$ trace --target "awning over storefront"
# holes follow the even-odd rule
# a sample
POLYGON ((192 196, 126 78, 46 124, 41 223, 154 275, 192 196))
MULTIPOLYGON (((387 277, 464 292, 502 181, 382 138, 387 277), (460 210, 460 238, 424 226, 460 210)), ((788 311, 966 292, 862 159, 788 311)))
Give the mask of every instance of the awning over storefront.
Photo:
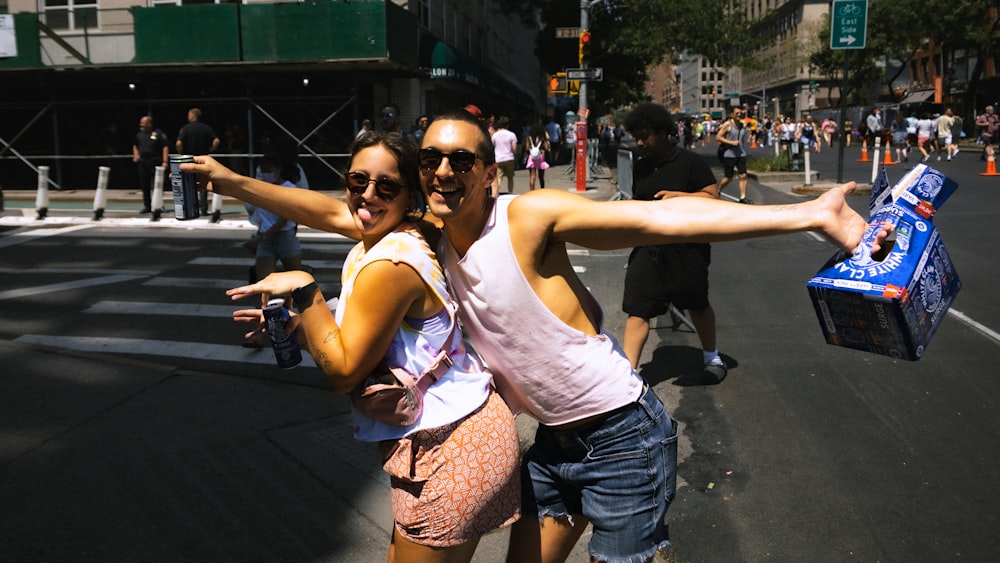
POLYGON ((935 90, 922 90, 918 91, 911 91, 898 103, 903 104, 913 104, 925 102, 933 96, 935 90))
POLYGON ((534 98, 511 79, 485 66, 467 55, 458 51, 445 42, 430 34, 423 34, 420 39, 419 67, 427 69, 430 78, 460 81, 527 108, 533 108, 535 104, 534 98))

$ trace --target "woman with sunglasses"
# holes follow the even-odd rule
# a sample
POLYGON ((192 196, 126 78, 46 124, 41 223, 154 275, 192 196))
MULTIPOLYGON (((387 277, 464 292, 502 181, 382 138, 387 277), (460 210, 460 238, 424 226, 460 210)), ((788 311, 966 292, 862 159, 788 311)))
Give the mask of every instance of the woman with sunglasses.
MULTIPOLYGON (((439 350, 446 350, 454 365, 426 390, 421 418, 411 426, 398 426, 374 420, 353 409, 355 438, 377 443, 384 460, 383 469, 390 475, 395 526, 387 560, 391 562, 469 562, 482 535, 518 520, 520 503, 518 436, 511 411, 491 388, 491 376, 474 350, 464 342, 439 262, 418 228, 423 216, 416 149, 397 135, 371 135, 355 142, 347 174, 347 210, 335 219, 360 240, 344 262, 340 299, 332 313, 311 275, 301 271, 275 273, 255 284, 228 290, 233 300, 259 294, 264 297, 292 295, 298 313, 289 325, 297 328, 298 335, 336 391, 349 394, 383 361, 419 375, 435 360, 439 350)), ((259 308, 234 312, 237 321, 261 322, 259 308)))

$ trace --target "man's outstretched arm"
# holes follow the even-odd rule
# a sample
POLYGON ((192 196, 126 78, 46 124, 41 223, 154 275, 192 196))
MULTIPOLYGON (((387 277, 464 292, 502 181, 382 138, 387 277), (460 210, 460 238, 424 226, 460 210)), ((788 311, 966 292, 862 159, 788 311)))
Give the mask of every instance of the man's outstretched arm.
MULTIPOLYGON (((620 201, 596 202, 575 195, 554 191, 540 191, 522 195, 511 204, 512 216, 534 217, 533 221, 516 221, 518 231, 511 237, 524 236, 547 237, 553 242, 571 243, 594 249, 608 250, 643 245, 689 242, 716 242, 806 231, 817 232, 838 247, 848 252, 854 252, 867 228, 867 221, 847 205, 846 197, 856 186, 852 182, 833 189, 816 199, 794 204, 745 206, 726 201, 695 197, 681 197, 655 201, 620 201)), ((876 251, 888 232, 884 229, 876 243, 876 251)))

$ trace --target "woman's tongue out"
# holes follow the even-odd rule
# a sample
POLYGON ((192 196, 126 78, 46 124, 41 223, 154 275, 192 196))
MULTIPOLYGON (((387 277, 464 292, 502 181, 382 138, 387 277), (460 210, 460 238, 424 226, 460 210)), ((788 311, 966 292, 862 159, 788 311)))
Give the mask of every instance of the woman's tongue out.
POLYGON ((357 211, 358 217, 364 222, 370 222, 376 218, 381 212, 370 209, 367 207, 360 207, 357 211))

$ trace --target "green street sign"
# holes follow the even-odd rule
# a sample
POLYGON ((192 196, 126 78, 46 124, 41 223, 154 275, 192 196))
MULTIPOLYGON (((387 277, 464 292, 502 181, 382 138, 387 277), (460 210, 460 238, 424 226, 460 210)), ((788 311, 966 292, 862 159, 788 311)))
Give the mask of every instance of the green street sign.
POLYGON ((833 0, 831 11, 831 49, 865 49, 868 4, 867 0, 833 0))

